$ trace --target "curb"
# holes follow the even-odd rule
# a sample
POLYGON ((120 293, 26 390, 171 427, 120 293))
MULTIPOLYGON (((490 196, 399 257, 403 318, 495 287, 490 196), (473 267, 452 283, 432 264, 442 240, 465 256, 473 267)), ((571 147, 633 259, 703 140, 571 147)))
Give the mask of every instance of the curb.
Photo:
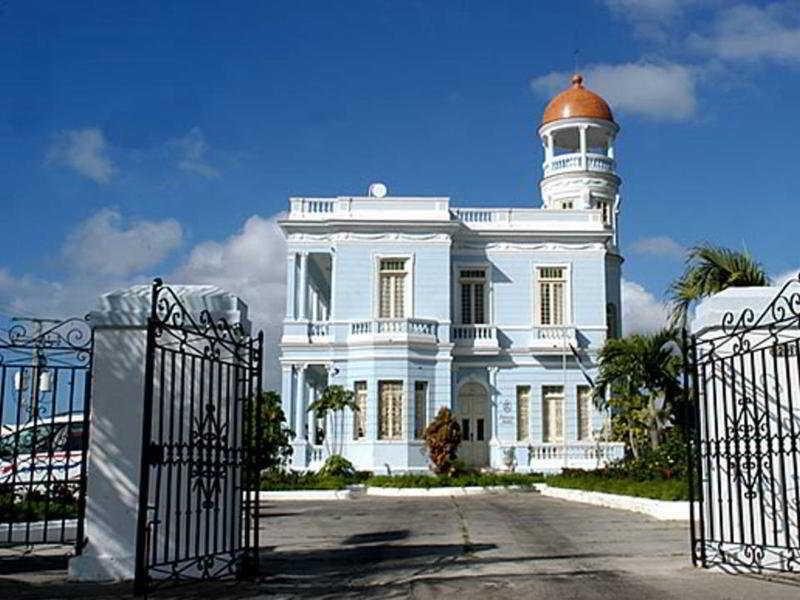
POLYGON ((535 489, 545 496, 576 502, 641 513, 663 521, 689 521, 690 503, 686 501, 666 501, 640 497, 620 495, 566 488, 551 487, 543 483, 534 485, 535 489))
POLYGON ((385 497, 439 497, 470 496, 492 494, 501 494, 532 491, 532 487, 516 485, 509 486, 467 487, 410 488, 369 487, 355 485, 342 490, 300 490, 278 491, 262 491, 258 493, 258 501, 313 500, 347 500, 362 496, 385 497))

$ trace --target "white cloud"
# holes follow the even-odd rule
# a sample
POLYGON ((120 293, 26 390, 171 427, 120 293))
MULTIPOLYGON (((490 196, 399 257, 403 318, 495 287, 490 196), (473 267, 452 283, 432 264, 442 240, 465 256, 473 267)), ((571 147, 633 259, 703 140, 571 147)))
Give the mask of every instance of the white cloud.
POLYGON ((240 231, 221 242, 211 241, 204 242, 194 247, 187 260, 169 280, 178 283, 208 283, 217 285, 239 296, 248 304, 249 312, 255 330, 263 328, 265 340, 265 386, 279 389, 278 347, 285 310, 286 270, 286 248, 284 238, 277 224, 281 215, 265 218, 255 215, 247 220, 240 231))
POLYGON ((64 131, 57 135, 50 148, 47 157, 49 162, 69 167, 99 184, 107 183, 117 170, 107 154, 107 144, 103 132, 97 128, 85 128, 81 129, 64 131))
MULTIPOLYGON (((657 120, 684 120, 694 116, 697 107, 696 88, 697 71, 694 67, 670 62, 658 63, 642 61, 633 63, 591 65, 583 70, 585 85, 605 98, 614 110, 640 115, 657 120)), ((541 96, 550 97, 566 88, 570 79, 570 74, 566 72, 554 72, 531 80, 531 88, 541 96)))
MULTIPOLYGON (((182 229, 176 221, 138 222, 124 229, 121 215, 116 211, 105 209, 77 226, 67 237, 62 249, 66 261, 63 281, 50 281, 28 274, 17 276, 0 266, 0 311, 11 315, 63 317, 85 314, 94 307, 100 294, 111 290, 149 282, 153 276, 165 274, 164 260, 182 241, 182 229)), ((279 215, 268 218, 253 215, 244 224, 241 230, 221 241, 207 241, 197 244, 171 273, 166 271, 165 281, 170 284, 215 284, 239 296, 247 303, 254 330, 265 329, 265 385, 279 386, 278 345, 285 308, 285 243, 277 222, 279 215)))
POLYGON ((668 321, 669 313, 668 303, 659 301, 656 297, 639 284, 623 278, 621 290, 622 294, 622 331, 624 336, 636 333, 652 333, 666 326, 668 321))
POLYGON ((198 127, 194 127, 184 136, 167 143, 171 148, 175 149, 179 155, 178 162, 178 167, 182 170, 199 175, 208 179, 216 178, 220 176, 220 171, 205 160, 206 154, 209 148, 202 130, 198 127))
POLYGON ((69 267, 79 272, 102 276, 125 277, 159 264, 182 243, 183 233, 181 225, 173 219, 158 221, 138 221, 125 228, 121 215, 117 210, 105 208, 81 223, 68 235, 62 250, 62 254, 69 267))
POLYGON ((656 236, 654 237, 642 238, 631 244, 631 249, 633 253, 669 258, 684 258, 686 254, 686 248, 668 236, 656 236))
POLYGON ((719 11, 709 34, 692 34, 689 39, 691 45, 723 60, 744 61, 772 60, 786 62, 800 62, 800 6, 795 2, 779 2, 763 6, 741 4, 719 11))
POLYGON ((790 280, 797 280, 799 276, 800 272, 800 268, 795 268, 797 269, 790 270, 771 277, 772 284, 776 286, 781 286, 785 284, 790 280))
POLYGON ((605 3, 611 11, 632 20, 645 20, 668 19, 677 16, 685 6, 695 3, 695 0, 605 0, 605 3))

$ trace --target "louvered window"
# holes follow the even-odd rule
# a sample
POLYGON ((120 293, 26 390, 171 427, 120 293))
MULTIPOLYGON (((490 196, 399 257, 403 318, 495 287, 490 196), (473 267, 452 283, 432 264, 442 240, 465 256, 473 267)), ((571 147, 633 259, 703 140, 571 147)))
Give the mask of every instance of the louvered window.
POLYGON ((485 269, 461 269, 459 275, 459 280, 461 287, 461 320, 462 324, 486 324, 485 300, 486 280, 486 273, 485 269))
POLYGON ((380 291, 379 308, 379 318, 405 318, 406 281, 407 275, 407 259, 382 259, 380 263, 379 282, 380 291))
POLYGON ((379 421, 378 425, 379 433, 378 438, 382 440, 398 440, 402 439, 403 431, 403 385, 402 381, 383 381, 379 383, 379 421))
POLYGON ((359 410, 354 412, 354 439, 362 439, 366 437, 367 429, 367 381, 359 381, 354 383, 355 401, 359 410))
POLYGON ((577 390, 578 412, 578 439, 583 441, 590 440, 592 436, 592 421, 593 405, 591 389, 589 386, 578 386, 577 390))
POLYGON ((543 431, 543 441, 546 443, 555 443, 563 441, 563 429, 564 395, 562 386, 544 386, 542 389, 542 405, 543 413, 542 417, 543 431))
POLYGON ((518 386, 516 391, 517 401, 517 441, 526 441, 529 437, 529 426, 530 422, 529 418, 530 390, 530 386, 518 386))
POLYGON ((538 272, 539 302, 539 325, 562 325, 565 321, 566 269, 563 267, 539 267, 538 272))

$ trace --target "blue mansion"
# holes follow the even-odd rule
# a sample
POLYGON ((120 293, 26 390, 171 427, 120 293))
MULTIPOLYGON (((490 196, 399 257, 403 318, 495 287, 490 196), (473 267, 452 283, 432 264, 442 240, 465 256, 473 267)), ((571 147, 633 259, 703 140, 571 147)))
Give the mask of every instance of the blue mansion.
POLYGON ((554 98, 546 108, 539 131, 544 148, 541 208, 455 208, 447 197, 390 197, 382 184, 373 184, 367 197, 291 198, 289 214, 280 224, 287 241, 287 301, 281 348, 283 408, 295 432, 293 469, 316 469, 332 446, 360 468, 379 472, 427 470, 422 431, 442 406, 452 409, 462 428, 461 459, 472 466, 505 469, 513 462, 518 471, 552 471, 567 467, 593 468, 621 455, 622 445, 603 441, 604 416, 595 409, 588 377, 595 377, 597 354, 608 337, 619 335, 621 257, 618 251, 619 178, 616 173, 614 142, 619 129, 605 100, 585 88, 576 74, 571 87, 554 98), (335 384, 351 389, 361 410, 338 416, 336 422, 320 422, 306 409, 327 385, 335 384))

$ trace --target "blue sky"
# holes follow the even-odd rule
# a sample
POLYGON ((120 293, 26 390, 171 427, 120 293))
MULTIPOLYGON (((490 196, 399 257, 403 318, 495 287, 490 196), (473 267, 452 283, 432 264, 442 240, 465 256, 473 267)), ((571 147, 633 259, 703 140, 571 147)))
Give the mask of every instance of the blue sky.
POLYGON ((271 218, 286 207, 289 195, 359 194, 378 179, 399 195, 449 195, 458 206, 537 206, 542 153, 535 131, 548 96, 567 85, 576 60, 588 86, 608 98, 622 127, 617 153, 623 184, 622 227, 628 330, 653 328, 659 322, 665 286, 681 269, 682 248, 701 240, 750 250, 775 276, 800 267, 792 227, 800 218, 797 139, 800 129, 800 3, 793 0, 772 3, 675 0, 623 0, 556 2, 187 2, 24 2, 0 1, 0 178, 4 201, 0 242, 0 313, 55 315, 86 312, 101 291, 163 275, 174 281, 219 283, 243 295, 265 325, 281 319, 283 279, 280 241, 271 218))

